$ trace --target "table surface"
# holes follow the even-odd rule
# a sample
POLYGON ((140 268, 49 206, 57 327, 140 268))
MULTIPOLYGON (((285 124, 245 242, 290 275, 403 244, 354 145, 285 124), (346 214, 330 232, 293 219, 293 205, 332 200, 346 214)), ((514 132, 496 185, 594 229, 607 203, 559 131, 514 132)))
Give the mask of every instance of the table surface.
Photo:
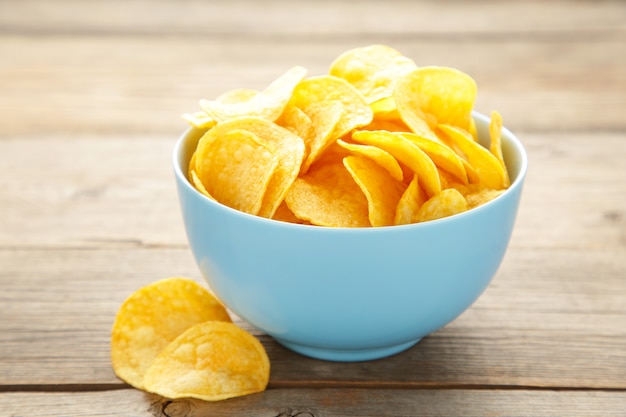
POLYGON ((537 416, 626 416, 626 1, 347 1, 225 1, 27 0, 0 2, 0 400, 0 416, 128 415, 139 416, 459 416, 514 415, 537 416), (389 44, 422 65, 450 65, 473 75, 480 89, 475 109, 485 113, 497 109, 528 150, 530 167, 517 222, 508 253, 491 286, 466 313, 409 350, 387 359, 358 363, 332 363, 302 357, 283 348, 263 334, 255 333, 267 350, 273 367, 267 392, 215 403, 190 400, 171 401, 130 388, 114 376, 109 357, 110 330, 118 307, 131 292, 158 279, 179 274, 203 282, 186 243, 169 157, 176 139, 186 126, 179 115, 197 108, 199 98, 210 98, 235 87, 262 88, 293 64, 307 67, 312 75, 326 72, 330 62, 344 50, 375 43, 389 44))

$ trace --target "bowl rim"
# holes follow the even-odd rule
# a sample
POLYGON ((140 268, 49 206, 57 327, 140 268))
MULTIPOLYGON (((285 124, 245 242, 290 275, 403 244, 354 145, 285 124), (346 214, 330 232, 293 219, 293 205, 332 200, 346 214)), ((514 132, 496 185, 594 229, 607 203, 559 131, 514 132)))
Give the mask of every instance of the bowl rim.
MULTIPOLYGON (((192 155, 184 155, 187 142, 193 133, 198 137, 193 140, 199 141, 204 132, 190 125, 178 138, 173 149, 172 162, 176 179, 179 185, 206 204, 220 210, 225 210, 233 215, 249 221, 266 223, 274 227, 299 228, 317 232, 340 231, 344 233, 380 233, 392 230, 404 230, 408 228, 429 228, 445 222, 449 222, 466 217, 483 210, 487 210, 502 199, 512 194, 522 187, 528 170, 528 157, 525 147, 512 131, 505 126, 502 127, 502 141, 512 148, 518 159, 517 163, 518 169, 509 187, 502 193, 495 198, 479 206, 458 214, 425 222, 408 224, 376 227, 337 227, 299 224, 274 220, 240 211, 213 200, 204 195, 194 187, 182 168, 182 162, 189 159, 192 155)), ((487 126, 492 118, 473 109, 472 117, 487 126)))

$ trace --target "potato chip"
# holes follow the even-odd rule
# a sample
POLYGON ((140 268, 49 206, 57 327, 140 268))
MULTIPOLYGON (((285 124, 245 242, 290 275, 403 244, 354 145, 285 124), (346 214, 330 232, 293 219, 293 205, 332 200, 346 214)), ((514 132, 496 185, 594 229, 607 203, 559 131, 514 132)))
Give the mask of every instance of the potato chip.
POLYGON ((284 201, 280 205, 272 218, 274 220, 291 223, 298 224, 304 224, 308 223, 299 218, 292 212, 284 201))
POLYGON ((397 205, 394 220, 394 224, 399 225, 417 223, 417 216, 419 209, 426 199, 425 194, 418 182, 417 174, 414 174, 413 178, 401 197, 397 205))
POLYGON ((418 212, 416 218, 418 222, 430 221, 454 215, 468 210, 468 205, 463 195, 457 190, 453 188, 447 188, 423 203, 418 212))
POLYGON ((221 103, 228 104, 243 103, 248 101, 259 94, 259 91, 251 89, 242 88, 231 90, 226 92, 217 97, 216 101, 221 103))
POLYGON ((503 190, 482 189, 482 190, 471 193, 465 195, 466 200, 468 204, 468 209, 474 208, 484 204, 494 199, 500 195, 505 191, 503 190))
POLYGON ((206 189, 202 183, 195 170, 191 170, 190 173, 190 180, 194 187, 204 195, 210 199, 214 201, 217 201, 206 189))
POLYGON ((208 129, 212 127, 216 124, 216 121, 203 111, 199 111, 194 113, 187 113, 183 114, 182 118, 188 122, 192 126, 199 129, 208 129))
MULTIPOLYGON (((286 193, 298 174, 304 157, 305 147, 303 139, 293 134, 286 129, 264 119, 256 117, 242 117, 219 123, 205 134, 200 140, 196 151, 198 155, 196 163, 198 175, 206 187, 205 176, 207 167, 200 168, 201 155, 205 155, 211 142, 222 136, 231 130, 236 129, 245 130, 252 133, 269 147, 279 162, 273 172, 265 173, 261 175, 243 178, 242 181, 256 184, 257 188, 263 185, 267 174, 270 178, 260 208, 256 214, 263 217, 271 218, 284 198, 286 193)), ((271 165, 263 168, 260 161, 255 161, 253 170, 271 169, 271 165)), ((208 192, 221 202, 220 198, 212 192, 211 188, 207 187, 208 192)), ((231 178, 232 187, 243 187, 231 178)))
POLYGON ((386 151, 392 155, 401 163, 405 165, 418 174, 419 180, 424 189, 429 196, 438 194, 441 190, 441 185, 437 168, 433 161, 428 157, 429 156, 410 140, 400 135, 385 131, 356 131, 352 136, 353 140, 359 143, 376 146, 386 151))
POLYGON ((355 128, 369 124, 372 120, 373 116, 373 112, 363 96, 356 88, 343 79, 329 75, 323 75, 306 79, 299 83, 293 92, 292 104, 305 110, 313 103, 328 101, 337 101, 343 105, 341 115, 333 134, 336 137, 341 137, 355 128))
POLYGON ((416 65, 413 61, 394 49, 384 45, 372 45, 364 47, 357 48, 344 52, 330 66, 329 74, 344 79, 357 88, 364 96, 369 104, 393 95, 396 82, 400 77, 416 69, 416 65))
POLYGON ((344 165, 367 198, 368 204, 368 215, 370 222, 373 227, 389 226, 394 224, 396 208, 405 188, 402 182, 392 178, 388 171, 383 168, 369 158, 360 156, 349 156, 343 159, 344 165))
POLYGON ((305 76, 307 72, 304 68, 295 66, 273 82, 264 90, 242 101, 238 100, 242 96, 246 97, 247 93, 230 93, 233 95, 224 97, 220 100, 200 100, 200 107, 214 120, 219 122, 239 117, 249 116, 260 117, 270 121, 275 121, 282 113, 290 99, 294 88, 305 76), (232 98, 237 95, 237 99, 232 98))
POLYGON ((306 146, 306 139, 309 138, 311 129, 314 127, 311 118, 301 109, 292 105, 288 105, 283 112, 280 117, 276 120, 276 124, 287 129, 294 134, 300 137, 304 140, 306 146))
POLYGON ((175 339, 157 356, 146 373, 144 380, 146 390, 170 399, 185 398, 195 398, 207 401, 216 401, 263 391, 268 385, 270 373, 270 363, 265 349, 255 337, 232 323, 216 321, 207 321, 190 328, 175 339))
POLYGON ((299 218, 318 226, 341 227, 367 227, 371 226, 368 213, 368 202, 365 196, 350 174, 340 160, 331 157, 332 161, 320 160, 304 175, 300 177, 295 181, 285 197, 285 201, 291 211, 299 218))
POLYGON ((175 338, 190 327, 208 320, 231 321, 229 314, 219 301, 204 288, 191 280, 178 277, 174 277, 155 282, 140 289, 127 298, 118 310, 112 330, 111 347, 111 357, 114 372, 118 377, 134 387, 144 389, 143 380, 145 373, 157 355, 175 338))
POLYGON ((472 120, 471 113, 475 101, 477 89, 475 81, 463 72, 452 68, 444 67, 420 67, 398 81, 394 95, 398 109, 404 121, 418 134, 429 139, 433 139, 431 135, 439 124, 446 124, 456 126, 469 131, 472 120))
POLYGON ((411 133, 399 133, 404 137, 410 140, 415 144, 429 156, 436 166, 452 174, 463 183, 467 183, 468 181, 467 173, 464 166, 461 158, 453 151, 449 147, 438 142, 423 138, 421 136, 411 133))
MULTIPOLYGON (((216 137, 198 152, 196 158, 196 170, 198 177, 208 193, 221 203, 235 209, 254 215, 259 213, 269 183, 277 168, 279 161, 272 147, 265 143, 255 134, 249 131, 241 129, 231 129, 216 137)), ((215 128, 208 133, 215 133, 215 128)))
POLYGON ((344 108, 343 104, 338 101, 325 101, 313 103, 306 107, 304 111, 310 118, 312 123, 312 127, 309 131, 309 135, 304 139, 308 149, 308 153, 302 165, 300 172, 302 174, 306 173, 310 167, 336 139, 335 133, 338 125, 343 115, 344 108))
POLYGON ((508 173, 504 159, 502 150, 501 137, 501 132, 503 125, 502 116, 496 111, 491 112, 491 118, 489 127, 490 139, 490 152, 497 158, 501 165, 503 169, 504 177, 504 187, 506 188, 510 185, 510 181, 508 173))
POLYGON ((463 153, 463 155, 476 172, 479 179, 480 184, 486 188, 495 189, 507 188, 505 170, 496 157, 489 151, 478 143, 474 141, 469 133, 459 128, 447 125, 440 125, 439 129, 444 132, 451 143, 463 153))
POLYGON ((365 145, 361 144, 348 143, 340 139, 336 141, 337 143, 354 155, 366 157, 377 163, 381 167, 385 169, 394 180, 403 181, 403 172, 401 167, 397 160, 388 152, 376 146, 365 145))

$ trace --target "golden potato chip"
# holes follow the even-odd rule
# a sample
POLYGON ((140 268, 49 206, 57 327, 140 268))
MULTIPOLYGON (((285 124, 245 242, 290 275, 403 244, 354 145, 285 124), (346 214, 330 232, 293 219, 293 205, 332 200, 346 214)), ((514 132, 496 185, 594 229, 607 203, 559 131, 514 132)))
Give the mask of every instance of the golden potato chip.
POLYGON ((462 160, 454 151, 444 144, 427 139, 413 133, 401 133, 402 136, 410 140, 415 144, 429 156, 436 166, 452 174, 463 183, 467 183, 468 181, 467 173, 463 164, 462 160))
POLYGON ((280 117, 276 120, 276 124, 287 129, 294 134, 300 137, 304 140, 306 146, 306 139, 310 136, 310 132, 313 127, 312 119, 301 109, 292 105, 288 104, 280 117))
POLYGON ((404 191, 404 186, 402 182, 392 178, 388 171, 367 157, 357 156, 349 156, 343 159, 344 165, 367 198, 368 202, 368 215, 370 222, 373 227, 387 226, 393 225, 397 205, 404 191))
POLYGON ((183 119, 187 121, 190 125, 199 129, 208 129, 212 127, 216 124, 216 121, 203 111, 199 111, 194 113, 186 113, 182 115, 183 119))
MULTIPOLYGON (((256 184, 257 188, 265 183, 266 175, 270 176, 260 208, 256 214, 263 217, 271 218, 284 198, 287 191, 299 173, 305 150, 305 146, 302 138, 275 124, 264 119, 256 117, 242 117, 219 123, 205 134, 199 141, 197 149, 196 172, 206 186, 204 169, 208 169, 206 160, 201 169, 201 155, 205 155, 212 142, 233 129, 245 130, 254 134, 262 142, 272 149, 272 153, 276 156, 278 163, 273 172, 266 172, 256 176, 244 178, 241 180, 256 184)), ((271 166, 262 167, 261 161, 255 161, 253 170, 260 170, 271 169, 271 166)), ((221 201, 219 197, 212 192, 211 188, 207 187, 208 192, 214 196, 217 200, 221 201)), ((234 187, 242 187, 231 179, 234 187)), ((238 191, 231 191, 232 194, 238 191)))
POLYGON ((357 88, 364 96, 369 104, 384 98, 392 96, 396 82, 398 78, 416 69, 416 65, 413 61, 394 49, 384 45, 371 45, 365 47, 357 48, 344 52, 330 66, 329 74, 344 79, 357 88))
MULTIPOLYGON (((196 158, 196 171, 198 177, 208 193, 221 203, 238 210, 255 215, 259 213, 269 183, 277 168, 279 161, 273 148, 252 132, 241 129, 231 129, 216 137, 198 152, 196 158)), ((214 133, 215 128, 207 133, 214 133)))
POLYGON ((367 227, 371 226, 368 213, 368 202, 365 196, 350 174, 339 159, 334 161, 319 160, 305 175, 300 177, 295 181, 285 197, 285 201, 291 211, 299 218, 318 226, 341 227, 367 227))
POLYGON ((435 140, 436 136, 432 133, 440 123, 456 126, 469 131, 472 120, 471 113, 475 101, 477 89, 475 81, 463 72, 452 68, 444 67, 421 67, 406 75, 399 80, 394 93, 397 107, 404 121, 416 133, 426 138, 435 140))
POLYGON ((469 133, 459 128, 447 125, 440 125, 438 128, 446 134, 451 143, 463 153, 463 155, 476 172, 479 178, 480 184, 486 188, 495 189, 502 189, 507 187, 505 179, 506 177, 504 168, 493 154, 474 140, 469 133))
POLYGON ((508 173, 504 159, 502 150, 501 137, 501 132, 503 125, 502 116, 496 111, 491 112, 491 118, 489 127, 490 139, 490 150, 493 155, 497 158, 501 165, 503 169, 504 177, 504 186, 506 189, 510 185, 510 181, 508 173))
POLYGON ((344 107, 342 103, 334 100, 313 103, 306 107, 304 111, 310 118, 312 123, 312 127, 309 131, 309 135, 305 140, 308 149, 308 153, 302 165, 300 172, 302 174, 306 173, 310 167, 336 139, 335 133, 338 125, 343 115, 344 107))
POLYGON ((239 117, 250 116, 263 118, 274 122, 282 113, 290 99, 294 88, 306 75, 306 69, 297 66, 292 68, 273 82, 264 90, 242 101, 238 100, 246 96, 246 93, 233 93, 219 100, 200 100, 200 107, 213 119, 219 122, 239 117))
POLYGON ((303 224, 308 223, 300 219, 292 212, 284 201, 279 205, 279 206, 272 218, 274 220, 291 223, 298 224, 303 224))
POLYGON ((401 167, 397 160, 388 152, 378 147, 369 145, 348 143, 340 139, 336 141, 337 143, 354 155, 361 156, 371 159, 387 171, 392 178, 398 181, 403 181, 403 172, 401 167))
POLYGON ((191 280, 178 277, 174 277, 158 281, 140 289, 127 298, 118 310, 112 330, 111 345, 111 357, 114 372, 118 377, 134 387, 144 389, 143 381, 145 373, 155 358, 172 340, 192 326, 210 320, 231 321, 229 314, 219 301, 204 288, 191 280))
POLYGON ((199 191, 204 195, 212 200, 217 201, 206 189, 202 183, 195 170, 191 170, 190 173, 190 180, 192 184, 199 191))
POLYGON ((363 96, 356 88, 343 79, 329 75, 323 75, 306 79, 299 83, 293 92, 292 104, 305 110, 313 103, 328 101, 337 101, 343 105, 341 115, 333 134, 336 137, 341 137, 355 128, 369 124, 372 120, 373 116, 373 112, 363 96))
POLYGON ((226 92, 217 97, 216 101, 226 104, 244 103, 248 101, 260 93, 256 90, 244 88, 240 88, 232 90, 226 92))
POLYGON ((419 209, 426 200, 425 194, 418 182, 417 174, 413 174, 413 178, 404 192, 399 201, 397 206, 394 220, 394 224, 399 225, 417 223, 417 216, 419 209))
POLYGON ((216 321, 207 321, 190 328, 175 339, 157 356, 144 377, 145 390, 171 399, 182 398, 195 398, 207 401, 216 401, 263 391, 268 385, 270 373, 270 363, 265 349, 255 337, 232 323, 216 321))
POLYGON ((434 220, 454 215, 468 210, 468 205, 463 195, 457 190, 453 188, 449 188, 442 191, 422 204, 417 214, 417 221, 421 222, 434 220))
POLYGON ((505 191, 503 190, 482 189, 482 190, 471 193, 465 195, 466 200, 468 204, 468 209, 474 208, 484 204, 494 199, 500 195, 505 191))
POLYGON ((430 196, 438 194, 441 190, 441 185, 438 171, 436 166, 426 153, 422 150, 410 140, 400 135, 385 131, 357 131, 353 133, 352 138, 356 142, 368 145, 376 146, 386 151, 396 158, 399 162, 405 165, 418 174, 419 181, 428 195, 430 196))

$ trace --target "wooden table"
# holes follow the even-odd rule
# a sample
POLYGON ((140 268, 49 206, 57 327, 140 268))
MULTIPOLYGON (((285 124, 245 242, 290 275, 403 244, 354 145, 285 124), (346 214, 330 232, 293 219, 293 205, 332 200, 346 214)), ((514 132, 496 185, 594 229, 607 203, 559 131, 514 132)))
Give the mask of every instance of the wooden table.
POLYGON ((5 416, 439 416, 626 416, 626 3, 621 1, 362 1, 239 1, 7 0, 0 2, 0 415, 5 416), (472 74, 480 87, 476 108, 483 113, 496 109, 529 150, 530 168, 513 240, 501 269, 483 296, 461 317, 404 353, 375 362, 333 363, 300 357, 256 332, 270 355, 272 371, 269 389, 264 393, 215 403, 181 400, 171 401, 130 388, 114 376, 109 359, 110 330, 117 309, 128 294, 144 285, 175 274, 202 281, 186 243, 170 161, 173 144, 185 126, 179 115, 196 109, 199 98, 211 98, 233 87, 262 88, 293 64, 307 67, 313 75, 325 72, 329 64, 342 50, 374 43, 386 43, 413 58, 419 65, 448 65, 472 74))

